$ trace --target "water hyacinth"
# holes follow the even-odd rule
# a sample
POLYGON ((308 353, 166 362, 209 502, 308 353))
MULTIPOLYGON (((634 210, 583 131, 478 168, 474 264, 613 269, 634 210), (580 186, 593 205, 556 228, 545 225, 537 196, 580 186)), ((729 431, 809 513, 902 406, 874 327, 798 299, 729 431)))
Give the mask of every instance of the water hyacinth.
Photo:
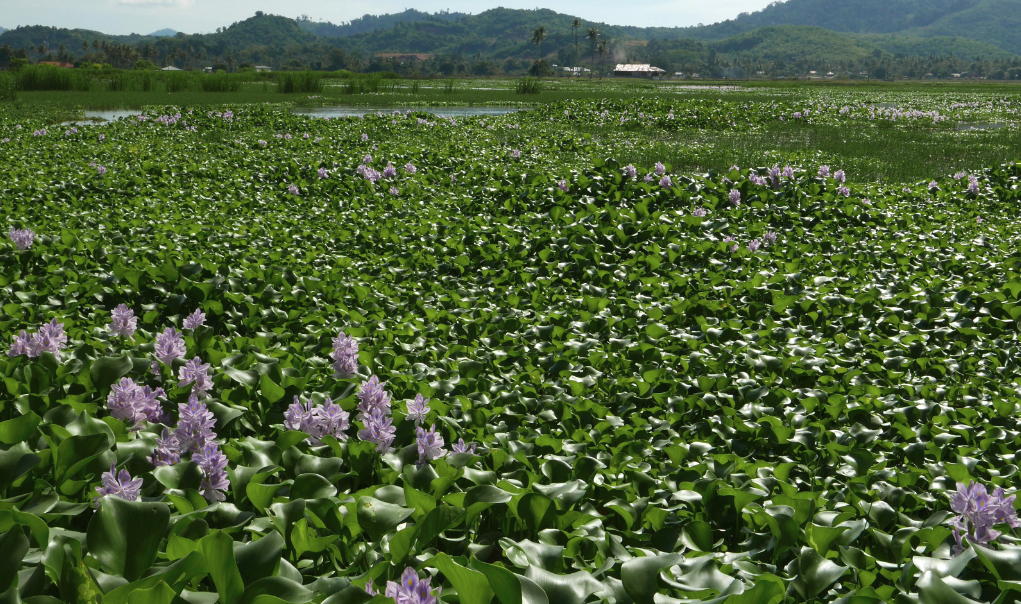
POLYGON ((345 378, 357 374, 359 347, 358 342, 341 331, 338 336, 332 340, 333 348, 330 357, 333 361, 332 365, 336 378, 345 378))
POLYGON ((216 442, 206 442, 200 449, 192 455, 192 459, 202 471, 204 476, 199 488, 200 492, 210 503, 223 501, 227 498, 225 492, 229 487, 229 482, 226 471, 228 461, 216 442))
POLYGON ((654 170, 655 174, 661 176, 665 174, 666 170, 665 166, 662 162, 657 162, 654 166, 654 170))
POLYGON ((442 435, 436 432, 435 423, 427 431, 420 427, 416 427, 416 438, 419 457, 417 465, 422 465, 432 460, 441 458, 446 454, 446 450, 443 448, 445 443, 442 435))
POLYGON ((668 188, 672 186, 672 182, 669 175, 664 175, 659 182, 659 186, 664 188, 668 188))
POLYGON ((647 173, 644 178, 644 182, 649 183, 653 181, 655 176, 651 173, 647 173))
POLYGON ((170 431, 168 428, 164 428, 161 436, 156 439, 157 445, 149 459, 154 468, 164 466, 174 465, 180 461, 180 444, 175 433, 170 431))
POLYGON ((259 143, 260 147, 266 147, 268 143, 264 140, 258 140, 258 145, 259 143))
MULTIPOLYGON (((385 597, 391 598, 398 604, 437 604, 442 591, 442 587, 438 587, 435 594, 432 593, 431 582, 431 577, 420 579, 416 571, 408 566, 402 574, 399 582, 389 581, 384 592, 385 597)), ((371 595, 379 595, 370 580, 365 586, 365 591, 371 595)))
POLYGON ((369 141, 369 137, 368 134, 363 133, 361 136, 361 140, 364 142, 365 142, 369 141))
POLYGON ((777 234, 773 231, 767 231, 762 237, 763 244, 768 247, 774 245, 777 240, 777 234))
POLYGON ((841 183, 845 183, 846 177, 845 173, 843 170, 839 170, 835 172, 833 176, 836 181, 841 183))
POLYGON ((382 174, 384 178, 391 178, 397 175, 396 168, 388 161, 386 166, 385 166, 382 174))
POLYGON ((978 178, 974 175, 969 175, 968 177, 969 181, 968 188, 967 187, 968 192, 977 195, 979 192, 978 178))
POLYGON ((19 250, 23 251, 29 249, 33 244, 36 235, 31 229, 22 229, 18 230, 12 229, 8 233, 9 238, 19 250))
POLYGON ((373 158, 372 158, 371 154, 366 154, 363 159, 363 160, 362 164, 367 166, 373 162, 373 158))
POLYGON ((740 206, 741 200, 741 194, 739 190, 735 189, 731 189, 729 193, 729 202, 732 206, 736 207, 740 206))
POLYGON ((178 373, 179 380, 178 387, 182 387, 192 383, 192 394, 196 396, 205 396, 212 387, 211 377, 209 374, 210 364, 202 364, 200 357, 195 357, 183 366, 179 368, 178 373))
POLYGON ((962 538, 966 535, 971 543, 979 545, 988 546, 1003 533, 992 528, 997 525, 1006 524, 1012 528, 1019 528, 1021 524, 1013 504, 1016 495, 1007 496, 1001 487, 997 487, 992 494, 988 493, 984 485, 972 481, 967 485, 957 482, 957 491, 950 496, 950 508, 959 515, 951 521, 957 552, 963 550, 962 538))
POLYGON ((707 212, 704 208, 698 207, 700 208, 696 208, 692 211, 692 215, 698 217, 702 217, 706 216, 707 212))
POLYGON ((188 404, 179 404, 179 422, 174 432, 179 444, 179 451, 193 453, 199 450, 208 442, 216 439, 216 435, 213 431, 215 424, 215 418, 204 403, 199 402, 197 396, 193 394, 189 397, 188 404))
POLYGON ((428 405, 428 399, 423 397, 421 394, 416 394, 415 399, 411 402, 407 403, 407 418, 415 422, 416 427, 417 426, 424 422, 425 418, 431 409, 428 405))
POLYGON ((750 252, 755 253, 761 247, 761 242, 757 239, 753 239, 748 243, 747 247, 750 252))
POLYGON ((844 197, 849 197, 850 195, 850 190, 847 186, 842 186, 837 188, 837 194, 844 197))
POLYGON ((637 175, 637 170, 634 165, 628 164, 624 169, 624 174, 629 178, 635 178, 637 175))
POLYGON ((459 438, 457 443, 452 444, 451 448, 454 453, 469 453, 474 454, 476 449, 476 443, 465 444, 462 438, 459 438))
POLYGON ((404 167, 405 172, 410 175, 413 175, 417 173, 417 168, 410 162, 408 162, 404 167))
POLYGON ((518 149, 513 149, 510 154, 511 159, 512 158, 517 159, 521 157, 521 151, 518 149))
POLYGON ((205 324, 206 316, 200 309, 197 309, 183 320, 183 328, 185 329, 194 330, 205 324))
POLYGON ((157 359, 165 365, 170 366, 174 359, 181 358, 186 354, 186 347, 182 334, 172 327, 168 327, 160 334, 156 336, 154 355, 157 359))
POLYGON ((821 165, 818 170, 818 177, 826 178, 830 176, 830 167, 827 165, 821 165))
POLYGON ((396 427, 392 425, 392 419, 386 411, 378 407, 372 409, 370 413, 366 415, 361 419, 366 427, 358 432, 358 438, 364 441, 373 443, 376 447, 376 451, 382 454, 390 451, 392 443, 395 437, 396 427))
POLYGON ((161 422, 166 418, 158 398, 163 398, 167 395, 162 388, 153 389, 135 383, 131 378, 123 377, 117 383, 113 384, 107 398, 107 408, 113 417, 128 423, 132 431, 140 429, 144 421, 155 422, 161 422))
POLYGON ((558 181, 557 186, 561 191, 566 192, 564 193, 569 192, 569 188, 568 184, 566 180, 562 179, 558 181))
POLYGON ((288 188, 288 193, 293 196, 298 196, 300 195, 300 191, 298 187, 294 184, 290 184, 288 188))
POLYGON ((288 408, 284 415, 285 419, 284 425, 287 429, 304 432, 310 436, 305 440, 314 446, 321 446, 323 437, 329 435, 340 441, 344 441, 348 438, 345 432, 350 426, 349 421, 349 413, 345 411, 328 397, 323 405, 315 406, 311 400, 304 403, 296 395, 293 402, 288 408))
POLYGON ((63 331, 63 325, 54 318, 51 322, 43 325, 35 333, 30 335, 24 330, 14 337, 12 344, 7 354, 10 358, 24 355, 34 359, 46 352, 50 352, 59 358, 60 353, 66 346, 67 338, 63 331))
POLYGON ((317 172, 317 175, 319 179, 324 179, 328 178, 329 175, 326 169, 322 167, 320 167, 317 172))
POLYGON ((785 166, 781 174, 783 178, 791 179, 794 175, 794 170, 790 165, 785 166))
POLYGON ((111 332, 116 335, 129 339, 133 339, 133 335, 137 329, 137 319, 134 315, 134 312, 124 304, 120 304, 111 312, 112 318, 111 323, 109 327, 111 332))
POLYGON ((370 415, 373 410, 379 409, 387 414, 391 413, 391 400, 390 396, 385 389, 385 382, 381 382, 377 376, 372 375, 369 380, 363 383, 359 388, 357 395, 360 402, 357 406, 359 413, 358 420, 363 421, 370 415))
POLYGON ((395 196, 399 196, 400 192, 398 188, 395 186, 391 186, 389 190, 390 195, 395 196))
POLYGON ((143 481, 141 478, 132 478, 127 470, 121 469, 118 474, 115 464, 111 463, 110 470, 102 474, 101 478, 103 486, 97 489, 98 497, 93 499, 93 506, 98 508, 100 499, 104 497, 113 496, 129 501, 136 501, 139 497, 143 481))

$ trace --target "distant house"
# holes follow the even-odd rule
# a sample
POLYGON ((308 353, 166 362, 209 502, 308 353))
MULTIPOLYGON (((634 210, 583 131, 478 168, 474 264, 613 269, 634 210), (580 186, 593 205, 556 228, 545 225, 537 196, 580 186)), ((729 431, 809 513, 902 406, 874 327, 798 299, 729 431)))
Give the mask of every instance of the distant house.
POLYGON ((586 68, 580 67, 563 67, 562 71, 567 73, 571 77, 576 76, 580 76, 584 73, 590 72, 590 70, 586 68))
POLYGON ((181 69, 174 66, 167 66, 162 69, 162 71, 166 71, 170 72, 177 71, 182 71, 181 69))
POLYGON ((206 73, 212 73, 213 71, 213 67, 209 66, 208 67, 204 67, 203 70, 206 73))
POLYGON ((51 61, 39 61, 38 64, 41 65, 46 65, 64 68, 70 69, 74 67, 74 65, 70 63, 51 61))
POLYGON ((613 76, 624 77, 644 77, 657 78, 666 73, 663 69, 646 64, 617 64, 613 72, 613 76))
POLYGON ((270 72, 272 71, 272 67, 268 66, 257 66, 259 65, 255 66, 255 70, 258 72, 270 72))

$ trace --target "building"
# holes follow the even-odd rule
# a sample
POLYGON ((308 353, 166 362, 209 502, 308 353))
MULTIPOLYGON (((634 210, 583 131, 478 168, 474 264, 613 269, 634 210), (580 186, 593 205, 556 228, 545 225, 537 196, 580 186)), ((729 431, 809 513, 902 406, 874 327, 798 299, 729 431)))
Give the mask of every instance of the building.
POLYGON ((562 70, 564 72, 570 77, 580 77, 584 73, 588 73, 592 70, 586 68, 580 67, 563 67, 562 70))
POLYGON ((162 71, 182 71, 181 69, 174 66, 169 66, 162 68, 162 71))
POLYGON ((255 70, 258 72, 271 72, 272 68, 269 66, 257 66, 259 65, 255 66, 255 70))
POLYGON ((613 76, 624 77, 642 77, 657 78, 667 73, 663 69, 646 64, 617 64, 613 72, 613 76))

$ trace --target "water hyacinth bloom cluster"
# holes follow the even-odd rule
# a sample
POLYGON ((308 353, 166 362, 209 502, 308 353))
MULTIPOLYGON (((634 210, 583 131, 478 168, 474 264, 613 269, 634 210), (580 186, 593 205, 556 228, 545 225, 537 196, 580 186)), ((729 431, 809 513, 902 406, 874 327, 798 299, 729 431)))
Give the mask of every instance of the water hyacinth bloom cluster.
POLYGON ((287 429, 303 432, 309 435, 307 442, 315 446, 321 445, 323 436, 331 436, 340 441, 347 441, 347 436, 345 432, 350 426, 349 421, 349 413, 345 411, 328 397, 323 405, 316 406, 310 400, 302 404, 299 397, 295 396, 294 401, 288 408, 284 415, 285 419, 284 425, 287 429))
POLYGON ((26 250, 32 247, 35 237, 35 233, 29 229, 22 229, 18 230, 12 229, 7 233, 9 238, 19 250, 26 250))
POLYGON ((457 443, 452 444, 451 448, 454 453, 469 453, 474 454, 476 449, 476 443, 465 444, 462 438, 459 438, 457 443))
POLYGON ((106 167, 102 165, 96 165, 97 175, 101 176, 105 174, 107 171, 106 167))
POLYGON ((319 179, 325 179, 329 177, 328 173, 326 169, 322 167, 320 167, 317 172, 317 175, 319 179))
POLYGON ((59 358, 60 351, 66 347, 67 337, 63 330, 63 325, 53 318, 50 323, 42 325, 36 333, 29 335, 24 329, 15 337, 7 354, 10 358, 23 355, 33 358, 39 357, 45 352, 50 352, 59 358))
POLYGON ((392 424, 390 395, 385 391, 385 383, 379 381, 378 377, 374 375, 359 388, 357 395, 359 402, 357 407, 359 412, 358 419, 365 425, 364 429, 358 432, 358 437, 362 440, 375 444, 377 452, 383 453, 388 452, 395 437, 396 428, 392 424))
POLYGON ((445 443, 442 435, 436 432, 435 423, 427 431, 420 427, 416 427, 416 440, 419 457, 416 465, 422 465, 434 459, 438 459, 442 457, 446 454, 446 450, 443 448, 445 443))
POLYGON ((705 209, 700 207, 701 208, 696 208, 692 211, 692 215, 698 217, 702 217, 706 216, 707 213, 705 209))
MULTIPOLYGON (((431 577, 420 579, 416 571, 408 566, 402 574, 399 582, 388 581, 383 595, 394 600, 398 604, 436 604, 442 592, 442 587, 438 587, 435 594, 432 593, 431 582, 431 577)), ((379 595, 378 591, 374 589, 371 579, 365 586, 365 591, 372 596, 379 595)))
POLYGON ((830 176, 830 167, 827 165, 821 165, 818 170, 818 177, 826 178, 830 176))
POLYGON ((124 304, 119 304, 112 312, 112 318, 110 326, 111 333, 125 338, 132 339, 134 334, 137 329, 137 317, 135 317, 134 312, 124 304))
POLYGON ((417 168, 410 162, 408 162, 404 167, 405 172, 410 175, 413 175, 417 173, 417 168))
POLYGON ((161 387, 153 391, 150 387, 137 384, 130 378, 124 377, 111 386, 111 391, 107 398, 107 407, 112 417, 127 422, 133 431, 140 429, 144 421, 155 422, 161 422, 165 421, 165 415, 158 398, 162 398, 167 395, 161 387))
POLYGON ((569 192, 569 188, 568 184, 566 180, 560 180, 557 184, 558 188, 562 191, 566 193, 567 192, 569 192))
POLYGON ((731 189, 729 193, 729 202, 732 206, 736 207, 740 206, 741 200, 741 194, 739 190, 735 189, 731 189))
POLYGON ((387 162, 387 164, 384 169, 382 174, 384 178, 391 178, 396 176, 396 169, 391 162, 387 162))
POLYGON ((370 182, 375 183, 380 181, 384 176, 374 169, 363 163, 356 169, 357 173, 370 182))
POLYGON ((428 404, 429 399, 425 398, 420 394, 416 394, 415 399, 407 404, 407 418, 415 422, 415 425, 418 426, 423 423, 427 415, 431 409, 428 404))
POLYGON ((659 186, 664 188, 668 188, 672 186, 672 181, 669 175, 664 175, 659 182, 659 186))
POLYGON ((160 334, 156 336, 154 355, 157 359, 165 365, 170 366, 174 359, 181 358, 186 354, 186 347, 182 334, 172 327, 168 327, 160 334))
POLYGON ((97 489, 98 497, 93 499, 93 506, 98 507, 100 498, 111 496, 115 496, 128 501, 136 501, 139 496, 143 481, 141 478, 132 478, 129 472, 123 468, 118 473, 114 464, 112 463, 109 471, 102 474, 101 478, 103 486, 97 489))
POLYGON ((300 194, 299 188, 294 184, 290 184, 288 188, 288 193, 291 195, 295 196, 299 196, 300 194))
POLYGON ((974 175, 968 175, 969 182, 967 190, 971 193, 977 195, 979 192, 978 178, 974 175))
POLYGON ((210 364, 202 364, 200 357, 196 357, 179 368, 178 375, 179 379, 178 386, 181 387, 192 384, 192 394, 196 396, 205 396, 212 387, 211 377, 209 373, 210 364))
POLYGON ((225 492, 229 487, 229 480, 226 473, 227 460, 216 442, 217 437, 213 429, 215 425, 215 418, 204 403, 199 402, 197 396, 192 394, 187 404, 180 404, 178 425, 172 433, 166 428, 157 440, 157 445, 149 460, 155 468, 180 462, 182 453, 190 453, 192 459, 203 472, 203 479, 200 485, 200 491, 209 503, 225 500, 225 492))
POLYGON ((341 331, 338 336, 332 340, 333 350, 330 355, 333 361, 332 365, 335 373, 335 377, 342 378, 357 375, 359 347, 358 342, 341 331))
POLYGON ((634 165, 628 164, 624 169, 625 175, 629 178, 636 178, 637 174, 637 170, 634 165))
POLYGON ((200 309, 197 309, 183 320, 183 328, 185 329, 194 330, 205 324, 206 316, 200 309))
POLYGON ((987 546, 997 539, 1002 533, 993 529, 995 525, 1006 524, 1012 528, 1021 527, 1021 521, 1018 517, 1013 504, 1016 495, 1007 496, 1001 487, 997 487, 992 494, 988 493, 985 486, 972 481, 971 484, 957 483, 957 491, 950 496, 950 508, 959 515, 951 521, 957 551, 963 550, 962 536, 967 536, 972 544, 987 546))

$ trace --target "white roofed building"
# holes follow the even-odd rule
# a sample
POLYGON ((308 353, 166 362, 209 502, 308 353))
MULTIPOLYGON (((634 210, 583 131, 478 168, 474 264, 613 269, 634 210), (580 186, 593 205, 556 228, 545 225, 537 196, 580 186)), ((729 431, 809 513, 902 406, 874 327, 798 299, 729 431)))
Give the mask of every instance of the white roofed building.
POLYGON ((667 73, 663 69, 646 64, 617 64, 613 72, 613 76, 624 77, 659 77, 667 73))

